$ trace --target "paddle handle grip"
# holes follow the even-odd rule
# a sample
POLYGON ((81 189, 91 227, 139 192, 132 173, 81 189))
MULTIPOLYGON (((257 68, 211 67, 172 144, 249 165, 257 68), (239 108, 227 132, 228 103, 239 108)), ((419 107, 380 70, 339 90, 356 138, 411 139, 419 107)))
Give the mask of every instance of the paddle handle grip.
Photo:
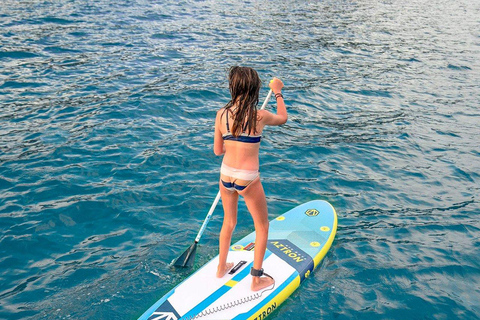
POLYGON ((219 191, 205 219, 199 231, 195 240, 196 243, 198 243, 200 239, 206 228, 206 227, 210 220, 213 214, 214 210, 217 205, 219 201, 221 196, 220 191, 219 191))

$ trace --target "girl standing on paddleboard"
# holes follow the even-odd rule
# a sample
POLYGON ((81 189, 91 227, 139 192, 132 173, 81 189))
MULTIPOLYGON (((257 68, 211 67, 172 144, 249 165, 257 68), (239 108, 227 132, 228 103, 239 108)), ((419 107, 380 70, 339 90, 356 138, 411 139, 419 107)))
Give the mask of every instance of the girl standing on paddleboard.
POLYGON ((285 105, 281 91, 283 84, 279 78, 273 78, 269 85, 275 95, 277 102, 277 114, 264 110, 257 110, 261 81, 256 71, 252 68, 235 66, 230 69, 229 76, 229 87, 232 99, 221 109, 217 112, 215 124, 214 151, 215 155, 224 155, 221 168, 220 189, 224 213, 224 218, 219 240, 219 263, 217 271, 217 277, 222 277, 233 267, 233 263, 227 263, 227 257, 233 232, 237 222, 237 215, 239 195, 243 196, 248 209, 253 218, 256 234, 253 266, 251 270, 252 280, 251 290, 257 291, 267 287, 275 282, 272 278, 264 275, 262 266, 267 244, 269 223, 266 198, 259 174, 259 150, 262 131, 266 125, 276 126, 284 124, 288 118, 285 105))

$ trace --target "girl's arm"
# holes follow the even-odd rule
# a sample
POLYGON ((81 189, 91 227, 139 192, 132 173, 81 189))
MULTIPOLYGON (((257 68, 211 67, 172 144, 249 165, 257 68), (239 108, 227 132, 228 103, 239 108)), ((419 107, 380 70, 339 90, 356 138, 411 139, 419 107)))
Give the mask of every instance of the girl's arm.
POLYGON ((217 112, 215 123, 214 144, 214 151, 215 155, 219 156, 224 154, 225 153, 225 149, 224 142, 221 131, 220 132, 221 117, 223 108, 217 112))
POLYGON ((276 114, 266 111, 263 112, 262 115, 263 120, 266 125, 281 125, 287 122, 288 118, 287 112, 284 100, 281 94, 281 90, 283 87, 283 82, 277 78, 273 78, 269 85, 273 92, 276 97, 277 105, 277 110, 276 114))

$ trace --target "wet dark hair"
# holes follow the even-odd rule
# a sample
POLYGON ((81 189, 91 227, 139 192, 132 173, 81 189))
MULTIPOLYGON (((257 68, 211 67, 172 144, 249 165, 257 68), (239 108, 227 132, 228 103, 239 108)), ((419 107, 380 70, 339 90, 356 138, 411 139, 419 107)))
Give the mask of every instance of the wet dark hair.
POLYGON ((261 86, 261 81, 256 71, 252 68, 246 67, 232 66, 229 71, 229 87, 231 96, 231 100, 225 105, 225 109, 230 109, 236 105, 237 107, 236 111, 234 114, 234 121, 230 131, 233 136, 238 137, 242 133, 244 124, 246 119, 248 124, 246 130, 248 134, 256 134, 257 114, 257 107, 259 100, 259 93, 261 86))

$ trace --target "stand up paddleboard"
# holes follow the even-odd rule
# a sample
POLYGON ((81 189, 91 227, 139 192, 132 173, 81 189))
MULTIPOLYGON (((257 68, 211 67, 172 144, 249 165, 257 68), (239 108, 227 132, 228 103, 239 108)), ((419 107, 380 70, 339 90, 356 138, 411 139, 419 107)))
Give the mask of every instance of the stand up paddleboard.
POLYGON ((319 264, 329 249, 335 237, 337 226, 337 218, 334 208, 326 201, 314 200, 296 207, 270 222, 269 235, 263 269, 276 280, 274 285, 254 293, 250 288, 251 282, 250 269, 253 265, 255 233, 250 234, 230 247, 227 262, 234 262, 234 268, 222 278, 216 278, 218 255, 160 299, 141 316, 138 320, 189 320, 198 319, 203 320, 236 319, 263 320, 294 292, 319 264))

